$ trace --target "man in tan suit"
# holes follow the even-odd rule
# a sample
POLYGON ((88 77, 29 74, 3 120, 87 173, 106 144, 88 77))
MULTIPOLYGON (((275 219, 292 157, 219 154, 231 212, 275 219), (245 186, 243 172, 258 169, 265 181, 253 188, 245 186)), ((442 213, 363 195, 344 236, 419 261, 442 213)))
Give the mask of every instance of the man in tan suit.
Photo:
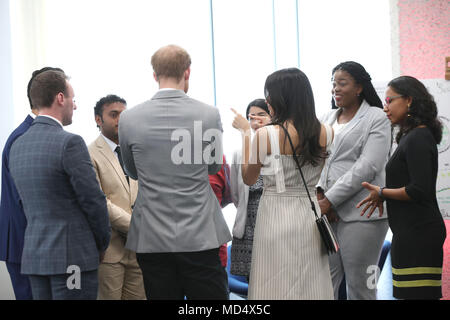
POLYGON ((112 227, 111 240, 103 261, 100 265, 98 270, 99 282, 98 299, 118 300, 145 299, 145 295, 142 274, 136 259, 136 254, 132 251, 125 249, 125 245, 131 219, 132 209, 137 196, 138 182, 126 176, 123 169, 118 136, 118 124, 121 112, 126 109, 126 100, 114 95, 108 95, 98 101, 95 107, 95 120, 101 132, 100 136, 89 146, 89 153, 101 188, 106 196, 110 222, 112 227))

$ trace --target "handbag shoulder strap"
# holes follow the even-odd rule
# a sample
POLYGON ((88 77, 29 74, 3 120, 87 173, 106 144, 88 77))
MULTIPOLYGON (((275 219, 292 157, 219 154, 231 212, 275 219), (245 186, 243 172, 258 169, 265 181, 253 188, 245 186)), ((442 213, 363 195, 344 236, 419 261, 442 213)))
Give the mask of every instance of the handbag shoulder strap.
POLYGON ((306 190, 308 197, 310 201, 311 207, 313 211, 316 218, 319 218, 316 210, 315 205, 311 198, 308 187, 305 180, 304 176, 302 172, 300 164, 296 154, 295 153, 295 149, 293 145, 292 141, 287 129, 282 125, 279 126, 284 130, 284 131, 288 139, 293 152, 293 157, 299 171, 306 190))

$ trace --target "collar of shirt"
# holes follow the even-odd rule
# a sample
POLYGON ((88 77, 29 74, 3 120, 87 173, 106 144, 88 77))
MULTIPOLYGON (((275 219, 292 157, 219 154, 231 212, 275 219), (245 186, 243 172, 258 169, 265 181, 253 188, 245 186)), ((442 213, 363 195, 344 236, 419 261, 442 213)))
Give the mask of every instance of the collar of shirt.
POLYGON ((178 90, 180 89, 170 88, 162 88, 157 91, 165 91, 174 90, 178 90))
POLYGON ((55 121, 63 128, 63 126, 61 122, 57 119, 49 115, 38 115, 40 116, 47 117, 55 121))
POLYGON ((118 145, 114 142, 110 140, 110 139, 106 137, 102 134, 101 135, 104 139, 113 152, 114 153, 116 154, 115 150, 118 145))
POLYGON ((31 116, 34 120, 37 116, 32 112, 30 112, 29 114, 30 118, 31 116))

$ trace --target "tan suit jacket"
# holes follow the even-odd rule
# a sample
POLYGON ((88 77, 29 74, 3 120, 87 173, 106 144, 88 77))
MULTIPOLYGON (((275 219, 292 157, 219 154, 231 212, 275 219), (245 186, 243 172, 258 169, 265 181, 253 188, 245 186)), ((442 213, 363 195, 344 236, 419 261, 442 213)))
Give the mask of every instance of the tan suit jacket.
POLYGON ((99 136, 88 148, 93 165, 101 188, 106 196, 110 222, 112 230, 110 244, 105 254, 104 263, 118 263, 123 257, 125 253, 125 245, 130 224, 131 218, 132 208, 136 199, 138 190, 138 182, 130 178, 128 183, 116 155, 111 149, 103 137, 99 136))

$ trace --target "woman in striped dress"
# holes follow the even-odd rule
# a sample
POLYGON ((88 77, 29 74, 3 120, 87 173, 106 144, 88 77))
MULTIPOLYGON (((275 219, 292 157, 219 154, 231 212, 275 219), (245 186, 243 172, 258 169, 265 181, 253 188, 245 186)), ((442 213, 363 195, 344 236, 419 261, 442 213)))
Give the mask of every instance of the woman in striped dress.
POLYGON ((249 287, 249 299, 333 299, 333 291, 327 254, 321 240, 307 194, 292 155, 295 151, 300 160, 308 188, 312 194, 320 177, 322 167, 332 140, 332 128, 321 124, 316 117, 313 94, 309 81, 305 74, 297 68, 279 70, 268 77, 265 84, 266 99, 272 118, 272 124, 258 130, 250 143, 249 126, 247 120, 237 113, 232 125, 241 131, 243 139, 243 151, 242 178, 247 185, 253 185, 260 174, 263 174, 264 190, 259 205, 255 229, 249 287), (292 150, 281 126, 287 128, 296 150, 292 150))

